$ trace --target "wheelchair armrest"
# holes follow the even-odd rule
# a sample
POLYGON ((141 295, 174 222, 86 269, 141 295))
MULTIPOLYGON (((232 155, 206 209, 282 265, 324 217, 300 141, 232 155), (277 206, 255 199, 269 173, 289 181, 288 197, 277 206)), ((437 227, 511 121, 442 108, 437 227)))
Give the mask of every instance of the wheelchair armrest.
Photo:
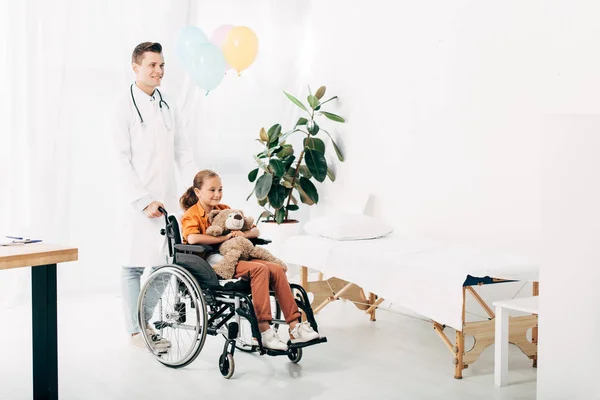
MULTIPOLYGON (((181 252, 209 253, 210 252, 218 252, 219 245, 204 245, 198 244, 194 245, 186 244, 175 244, 175 250, 181 252)), ((272 241, 268 239, 258 238, 248 239, 255 245, 265 245, 271 243, 272 241)))
POLYGON ((204 245, 198 244, 194 245, 186 244, 176 244, 175 246, 175 250, 181 252, 207 253, 213 251, 213 250, 212 246, 208 245, 204 245))
POLYGON ((268 244, 272 242, 272 240, 260 238, 251 238, 253 239, 248 239, 255 245, 264 245, 268 244))

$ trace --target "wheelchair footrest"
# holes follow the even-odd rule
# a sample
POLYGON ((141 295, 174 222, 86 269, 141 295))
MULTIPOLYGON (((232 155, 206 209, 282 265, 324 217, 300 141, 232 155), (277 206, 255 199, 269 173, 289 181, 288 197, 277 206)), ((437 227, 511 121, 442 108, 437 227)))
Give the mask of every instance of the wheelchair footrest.
POLYGON ((325 337, 320 337, 318 338, 307 342, 299 343, 292 343, 289 340, 287 344, 289 349, 293 349, 302 348, 318 344, 327 342, 327 338, 325 337))
POLYGON ((270 349, 266 349, 265 347, 265 353, 270 356, 279 356, 288 355, 289 353, 289 351, 278 350, 270 349))

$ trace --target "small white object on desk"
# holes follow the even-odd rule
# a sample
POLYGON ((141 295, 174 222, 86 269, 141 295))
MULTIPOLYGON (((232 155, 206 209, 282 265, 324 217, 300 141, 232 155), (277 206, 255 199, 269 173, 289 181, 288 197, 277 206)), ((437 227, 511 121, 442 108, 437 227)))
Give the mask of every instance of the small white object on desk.
POLYGON ((495 308, 495 337, 494 380, 496 386, 507 386, 508 365, 509 325, 508 311, 511 310, 534 314, 538 314, 538 296, 533 296, 529 297, 492 302, 495 308))

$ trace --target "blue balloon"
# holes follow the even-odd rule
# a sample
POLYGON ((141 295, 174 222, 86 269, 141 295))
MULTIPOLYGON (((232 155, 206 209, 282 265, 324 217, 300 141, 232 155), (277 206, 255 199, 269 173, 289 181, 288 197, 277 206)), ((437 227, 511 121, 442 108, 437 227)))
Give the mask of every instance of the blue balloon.
POLYGON ((208 38, 200 28, 193 26, 187 26, 179 30, 176 41, 176 51, 180 61, 185 69, 189 68, 190 55, 193 48, 201 44, 208 42, 208 38))
POLYGON ((188 72, 195 83, 201 88, 207 91, 212 90, 218 86, 225 76, 226 60, 220 48, 211 43, 199 44, 193 47, 190 53, 188 72))

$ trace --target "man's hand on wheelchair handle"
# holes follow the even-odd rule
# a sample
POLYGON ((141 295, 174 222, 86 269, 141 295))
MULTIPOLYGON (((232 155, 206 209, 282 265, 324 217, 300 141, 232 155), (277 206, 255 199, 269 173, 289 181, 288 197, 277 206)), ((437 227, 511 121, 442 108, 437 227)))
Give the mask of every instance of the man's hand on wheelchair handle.
POLYGON ((160 202, 156 201, 154 201, 151 203, 143 210, 147 217, 150 218, 157 218, 162 216, 162 213, 157 209, 160 207, 165 208, 164 204, 160 202))

